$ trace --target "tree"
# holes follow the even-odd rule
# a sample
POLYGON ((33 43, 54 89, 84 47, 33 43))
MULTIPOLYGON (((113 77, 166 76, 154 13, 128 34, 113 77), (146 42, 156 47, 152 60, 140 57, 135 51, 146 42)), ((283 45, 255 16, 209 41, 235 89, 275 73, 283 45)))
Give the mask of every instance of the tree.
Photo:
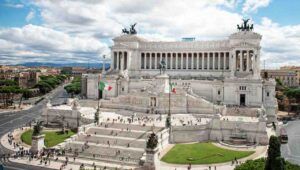
POLYGON ((265 164, 265 159, 263 158, 259 158, 261 159, 253 160, 248 160, 244 163, 240 165, 239 165, 233 170, 264 170, 265 164))
POLYGON ((69 95, 70 93, 72 98, 73 98, 75 94, 76 94, 76 95, 81 93, 81 82, 79 81, 72 81, 72 83, 64 87, 65 91, 66 90, 69 95))
POLYGON ((0 80, 0 86, 17 86, 17 82, 13 80, 0 80))
POLYGON ((268 155, 265 166, 265 170, 283 170, 285 169, 284 165, 284 161, 281 157, 280 145, 281 145, 279 140, 278 137, 274 136, 271 136, 269 142, 268 155))
POLYGON ((290 99, 293 98, 300 102, 300 88, 287 88, 289 89, 285 90, 284 94, 290 99))
POLYGON ((146 148, 149 149, 155 149, 157 146, 158 142, 158 138, 156 134, 154 133, 152 133, 149 137, 147 143, 146 144, 146 148))
POLYGON ((31 91, 28 89, 23 89, 23 93, 22 91, 23 95, 23 97, 26 99, 30 98, 31 96, 32 98, 32 91, 31 91))
MULTIPOLYGON (((241 163, 243 164, 237 166, 234 170, 264 170, 265 168, 265 160, 266 162, 265 158, 259 158, 261 159, 252 160, 248 160, 244 163, 241 163)), ((285 162, 285 166, 286 170, 299 170, 300 168, 300 166, 295 164, 293 164, 287 161, 283 161, 285 162)), ((283 158, 280 159, 282 159, 281 163, 283 160, 283 158)), ((278 166, 277 164, 276 166, 278 166)))
POLYGON ((12 105, 16 94, 20 94, 22 93, 22 89, 20 87, 16 86, 1 86, 0 89, 0 97, 2 101, 3 105, 4 103, 4 108, 8 108, 7 107, 12 105))
POLYGON ((50 92, 52 89, 52 88, 48 83, 44 81, 40 81, 38 84, 37 83, 35 87, 39 88, 40 92, 43 94, 50 92))

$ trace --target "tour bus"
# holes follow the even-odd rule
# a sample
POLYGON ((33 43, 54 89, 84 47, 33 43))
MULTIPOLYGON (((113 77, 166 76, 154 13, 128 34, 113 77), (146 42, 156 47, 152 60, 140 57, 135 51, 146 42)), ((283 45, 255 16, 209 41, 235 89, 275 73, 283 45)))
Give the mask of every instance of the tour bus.
POLYGON ((288 135, 285 129, 283 128, 281 128, 280 131, 280 136, 279 136, 281 144, 282 143, 287 143, 288 141, 288 135))

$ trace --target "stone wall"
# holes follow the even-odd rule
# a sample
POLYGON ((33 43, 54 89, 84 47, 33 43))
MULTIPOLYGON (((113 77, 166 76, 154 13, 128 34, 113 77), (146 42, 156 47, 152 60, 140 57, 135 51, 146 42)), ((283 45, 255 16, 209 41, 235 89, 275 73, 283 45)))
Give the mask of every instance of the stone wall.
POLYGON ((266 122, 247 122, 227 121, 216 119, 214 119, 206 125, 188 126, 176 126, 172 127, 172 131, 171 140, 172 143, 180 143, 197 142, 201 142, 210 140, 215 141, 229 141, 231 136, 235 133, 246 136, 247 142, 253 143, 255 142, 264 145, 268 144, 268 138, 266 130, 266 122))
MULTIPOLYGON (((75 128, 79 125, 82 125, 83 123, 81 120, 81 113, 77 110, 65 110, 51 109, 47 109, 42 115, 42 116, 44 123, 57 123, 55 124, 60 125, 62 124, 67 127, 74 128, 75 128)), ((88 121, 87 123, 89 123, 88 121)))
MULTIPOLYGON (((166 114, 169 110, 169 94, 163 94, 165 93, 154 95, 152 96, 146 93, 133 93, 130 95, 121 95, 115 98, 108 100, 101 100, 101 107, 105 108, 120 109, 131 110, 131 111, 152 113, 161 113, 166 114)), ((224 107, 224 106, 215 105, 204 99, 199 97, 200 98, 187 94, 180 93, 178 94, 171 94, 170 101, 170 109, 173 114, 181 113, 206 114, 210 114, 221 113, 224 107)))
POLYGON ((209 130, 208 130, 206 125, 199 125, 197 126, 173 126, 172 128, 171 143, 181 143, 198 142, 207 141, 209 138, 209 130))

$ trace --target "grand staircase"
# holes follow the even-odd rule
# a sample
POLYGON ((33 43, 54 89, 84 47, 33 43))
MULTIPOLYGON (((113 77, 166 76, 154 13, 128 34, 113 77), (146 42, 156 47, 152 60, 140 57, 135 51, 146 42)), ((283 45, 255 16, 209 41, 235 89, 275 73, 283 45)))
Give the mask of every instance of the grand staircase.
POLYGON ((97 166, 101 166, 105 165, 108 170, 109 168, 113 169, 120 168, 121 165, 123 169, 134 169, 140 167, 143 163, 145 155, 146 142, 149 136, 152 132, 156 133, 161 131, 165 128, 159 127, 155 127, 139 125, 128 124, 122 123, 114 123, 110 122, 108 123, 101 123, 100 125, 94 126, 88 128, 83 132, 79 133, 74 139, 66 143, 65 148, 67 152, 66 154, 71 157, 75 156, 79 159, 93 160, 94 162, 98 162, 97 166))

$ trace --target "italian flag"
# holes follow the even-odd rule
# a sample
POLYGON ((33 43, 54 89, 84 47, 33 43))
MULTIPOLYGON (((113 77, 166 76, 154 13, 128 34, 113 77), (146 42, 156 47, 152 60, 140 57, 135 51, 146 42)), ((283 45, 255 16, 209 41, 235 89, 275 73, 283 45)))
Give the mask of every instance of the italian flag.
POLYGON ((174 86, 176 85, 173 83, 169 83, 169 86, 165 86, 165 91, 164 89, 165 93, 172 93, 170 92, 175 93, 176 93, 176 90, 174 86))
POLYGON ((102 81, 100 81, 99 84, 99 90, 104 91, 105 90, 110 91, 112 88, 112 86, 110 86, 106 83, 102 81))

